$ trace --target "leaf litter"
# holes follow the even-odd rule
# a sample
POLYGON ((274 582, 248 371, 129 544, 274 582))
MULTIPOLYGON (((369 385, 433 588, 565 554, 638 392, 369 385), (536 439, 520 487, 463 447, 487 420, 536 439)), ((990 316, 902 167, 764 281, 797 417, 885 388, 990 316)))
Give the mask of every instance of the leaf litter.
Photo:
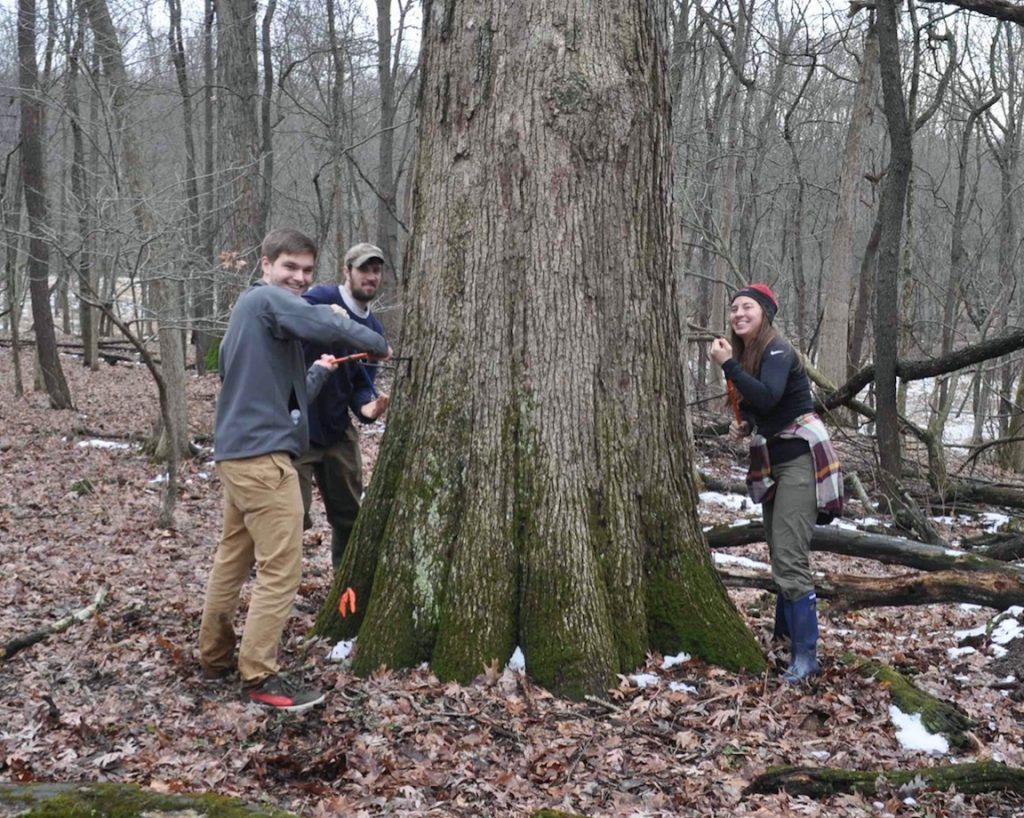
MULTIPOLYGON (((64 359, 79 411, 53 411, 39 392, 14 400, 10 355, 0 356, 0 422, 5 432, 0 464, 0 637, 5 643, 85 606, 103 583, 110 587, 108 605, 92 619, 19 653, 0 667, 0 781, 132 781, 163 792, 214 791, 255 802, 266 801, 305 816, 525 816, 545 806, 595 816, 1007 816, 1024 814, 1024 800, 1009 795, 914 792, 913 797, 840 795, 818 801, 784 794, 744 796, 745 787, 769 766, 786 764, 887 770, 989 758, 1024 767, 1019 685, 994 668, 985 630, 970 654, 949 652, 960 645, 955 631, 983 627, 992 617, 982 609, 950 605, 823 614, 824 675, 802 689, 781 684, 776 666, 763 676, 736 675, 687 657, 651 656, 603 697, 576 703, 557 699, 516 671, 493 665, 469 686, 440 681, 426 668, 356 677, 327 657, 333 645, 304 639, 330 584, 329 536, 318 504, 306 540, 302 586, 283 640, 283 662, 329 692, 325 706, 294 717, 270 713, 240 701, 236 683, 202 683, 198 677, 194 649, 208 568, 220 528, 220 491, 208 454, 183 464, 175 530, 155 529, 161 487, 150 483, 160 471, 139 449, 77 444, 98 439, 133 444, 146 436, 157 409, 154 387, 142 368, 117 366, 90 373, 64 359), (955 758, 902 748, 889 715, 889 692, 836 661, 846 651, 892 663, 926 690, 954 702, 978 722, 976 752, 955 758)), ((760 591, 738 590, 731 596, 777 664, 786 658, 769 642, 774 601, 760 591)), ((208 441, 217 386, 215 376, 189 378, 190 433, 208 441)), ((872 562, 815 553, 815 569, 882 574, 891 570, 872 562)), ((701 507, 705 524, 729 522, 749 510, 732 501, 701 507)), ((381 436, 363 434, 364 462, 371 468, 381 436)), ((768 561, 763 544, 730 550, 748 560, 768 561)), ((724 460, 717 467, 723 479, 735 479, 735 463, 724 460)))

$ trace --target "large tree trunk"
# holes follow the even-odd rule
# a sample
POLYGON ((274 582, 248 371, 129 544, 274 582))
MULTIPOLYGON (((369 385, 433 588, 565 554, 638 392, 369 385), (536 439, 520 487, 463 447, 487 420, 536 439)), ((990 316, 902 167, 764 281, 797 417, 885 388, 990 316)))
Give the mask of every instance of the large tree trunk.
POLYGON ((53 318, 49 300, 49 247, 44 237, 47 231, 47 212, 43 144, 45 130, 42 104, 38 95, 38 73, 35 50, 36 20, 35 0, 18 0, 17 38, 19 65, 21 133, 21 170, 30 237, 27 267, 29 271, 32 309, 36 340, 37 358, 51 406, 56 409, 73 408, 72 398, 58 356, 53 318))
POLYGON ((696 515, 685 422, 686 399, 679 359, 683 334, 671 254, 669 125, 663 5, 610 0, 597 5, 574 0, 557 12, 544 0, 505 6, 482 0, 426 8, 412 260, 405 282, 405 330, 412 367, 395 388, 394 412, 364 508, 316 629, 323 634, 360 634, 356 671, 409 666, 428 659, 440 677, 468 680, 521 644, 531 676, 560 694, 577 696, 606 689, 617 674, 640 663, 648 649, 691 652, 733 668, 760 669, 764 660, 710 564, 696 515), (344 587, 356 589, 360 612, 342 621, 335 608, 344 587))

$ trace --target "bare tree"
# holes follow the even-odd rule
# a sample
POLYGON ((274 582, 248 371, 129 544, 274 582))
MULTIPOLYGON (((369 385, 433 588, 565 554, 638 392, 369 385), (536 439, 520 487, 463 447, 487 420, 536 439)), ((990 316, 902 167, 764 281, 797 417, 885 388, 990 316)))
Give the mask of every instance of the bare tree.
POLYGON ((43 107, 38 95, 38 71, 35 52, 36 22, 35 0, 18 0, 17 36, 19 69, 21 132, 21 172, 29 229, 28 264, 37 358, 51 406, 56 409, 73 408, 72 398, 59 359, 52 313, 49 301, 49 247, 47 241, 48 222, 45 186, 45 164, 43 140, 45 132, 43 107))

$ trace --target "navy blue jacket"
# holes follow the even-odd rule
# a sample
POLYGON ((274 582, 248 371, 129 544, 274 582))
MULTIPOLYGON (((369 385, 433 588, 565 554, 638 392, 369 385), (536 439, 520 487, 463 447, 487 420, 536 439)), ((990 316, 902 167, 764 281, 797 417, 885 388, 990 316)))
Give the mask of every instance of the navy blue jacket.
MULTIPOLYGON (((312 445, 325 448, 341 441, 350 424, 349 409, 365 424, 373 420, 362 416, 358 410, 376 397, 374 383, 377 367, 356 362, 342 364, 334 371, 309 407, 309 438, 312 445)), ((336 304, 346 309, 353 320, 383 336, 383 327, 371 311, 365 319, 348 309, 338 284, 318 284, 301 296, 311 304, 336 304)), ((313 343, 303 343, 303 352, 308 366, 325 353, 340 357, 358 351, 352 348, 329 347, 313 343)))
POLYGON ((765 439, 770 439, 798 417, 813 411, 813 404, 808 377, 794 348, 780 337, 776 337, 767 346, 762 357, 760 369, 756 377, 746 373, 735 359, 727 360, 723 366, 724 375, 731 380, 742 397, 740 405, 741 414, 765 439))

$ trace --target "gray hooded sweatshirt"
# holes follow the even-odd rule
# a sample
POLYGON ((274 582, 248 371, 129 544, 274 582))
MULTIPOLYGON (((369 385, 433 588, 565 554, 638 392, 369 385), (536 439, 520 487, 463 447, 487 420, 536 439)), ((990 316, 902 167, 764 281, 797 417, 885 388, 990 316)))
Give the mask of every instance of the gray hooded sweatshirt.
POLYGON ((215 461, 234 460, 283 451, 296 458, 308 448, 308 401, 315 395, 332 372, 314 364, 307 375, 301 341, 328 347, 350 347, 384 357, 389 348, 383 337, 370 329, 335 313, 326 305, 313 305, 283 288, 258 281, 240 296, 232 311, 227 330, 220 346, 219 369, 222 386, 217 402, 214 436, 215 461))

